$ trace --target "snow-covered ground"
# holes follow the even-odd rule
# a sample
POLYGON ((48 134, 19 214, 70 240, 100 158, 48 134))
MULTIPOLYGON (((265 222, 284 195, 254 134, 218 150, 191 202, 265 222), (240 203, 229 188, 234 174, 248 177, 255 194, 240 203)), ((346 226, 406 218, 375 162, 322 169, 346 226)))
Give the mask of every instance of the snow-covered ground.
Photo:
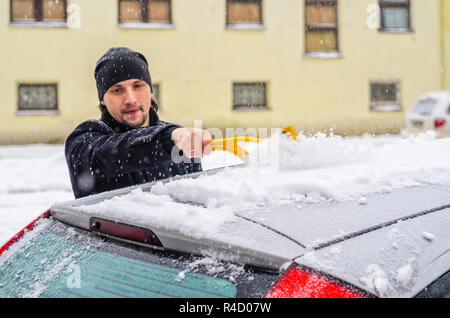
MULTIPOLYGON (((249 166, 238 169, 229 169, 212 176, 203 176, 197 179, 184 179, 165 184, 158 184, 151 193, 130 193, 130 204, 140 197, 141 202, 153 203, 153 196, 167 197, 195 202, 210 207, 211 213, 218 211, 223 218, 235 208, 248 204, 262 205, 275 200, 293 200, 300 206, 319 200, 358 200, 362 205, 370 193, 391 191, 392 189, 430 183, 441 183, 450 184, 450 138, 436 139, 434 133, 429 132, 416 136, 405 137, 395 136, 369 136, 346 138, 335 136, 316 135, 311 137, 300 136, 299 143, 288 139, 284 135, 261 142, 258 146, 251 144, 244 145, 251 153, 249 166)), ((73 199, 72 191, 62 145, 0 146, 0 246, 26 225, 49 208, 53 203, 73 199)), ((216 152, 202 161, 205 169, 240 163, 240 160, 227 153, 216 152)), ((203 216, 211 219, 209 225, 214 225, 214 213, 203 216)), ((173 202, 162 202, 169 208, 173 202)))
POLYGON ((64 156, 64 149, 62 145, 51 145, 38 144, 22 146, 0 146, 0 246, 50 207, 53 202, 74 199, 64 156))

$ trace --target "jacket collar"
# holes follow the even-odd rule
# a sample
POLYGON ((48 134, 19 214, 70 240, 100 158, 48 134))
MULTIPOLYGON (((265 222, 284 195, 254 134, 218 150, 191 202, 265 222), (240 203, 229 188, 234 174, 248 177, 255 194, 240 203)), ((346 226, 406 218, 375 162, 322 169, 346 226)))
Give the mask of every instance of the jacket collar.
MULTIPOLYGON (((125 132, 130 131, 138 128, 133 128, 127 125, 122 124, 116 121, 105 108, 103 112, 102 110, 102 115, 100 120, 105 123, 111 128, 118 133, 122 133, 125 132)), ((150 108, 149 116, 150 116, 149 126, 155 126, 159 124, 160 122, 159 118, 157 114, 154 110, 153 108, 150 108)))

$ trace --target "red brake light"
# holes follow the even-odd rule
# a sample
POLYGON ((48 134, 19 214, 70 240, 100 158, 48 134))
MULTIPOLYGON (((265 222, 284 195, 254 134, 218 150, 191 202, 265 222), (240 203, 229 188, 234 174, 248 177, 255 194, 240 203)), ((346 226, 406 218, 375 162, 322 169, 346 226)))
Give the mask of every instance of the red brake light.
POLYGON ((156 235, 150 230, 145 228, 138 227, 131 225, 125 224, 103 219, 94 217, 90 219, 90 230, 93 232, 103 234, 133 241, 147 244, 159 247, 164 247, 160 241, 156 235))
POLYGON ((435 128, 438 128, 443 126, 444 124, 445 126, 446 120, 444 119, 435 119, 434 124, 435 128))
POLYGON ((324 277, 310 270, 298 267, 296 264, 291 264, 289 267, 264 296, 266 298, 365 298, 364 293, 354 290, 350 287, 346 287, 339 283, 330 279, 324 277))

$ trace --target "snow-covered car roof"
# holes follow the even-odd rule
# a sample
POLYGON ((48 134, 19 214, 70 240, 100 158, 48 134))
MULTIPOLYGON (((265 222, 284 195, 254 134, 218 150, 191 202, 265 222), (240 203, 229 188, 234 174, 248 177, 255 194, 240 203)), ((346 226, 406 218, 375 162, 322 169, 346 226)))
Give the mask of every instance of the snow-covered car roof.
POLYGON ((445 99, 449 99, 450 97, 450 91, 431 91, 433 92, 429 92, 419 97, 418 100, 428 99, 429 98, 436 99, 440 99, 444 98, 445 99))

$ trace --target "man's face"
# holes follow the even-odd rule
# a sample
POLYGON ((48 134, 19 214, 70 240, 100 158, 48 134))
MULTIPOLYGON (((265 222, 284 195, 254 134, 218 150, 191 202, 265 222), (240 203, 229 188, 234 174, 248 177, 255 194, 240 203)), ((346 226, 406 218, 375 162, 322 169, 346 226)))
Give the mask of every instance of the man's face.
POLYGON ((148 84, 144 81, 136 79, 132 79, 120 82, 111 87, 105 94, 101 103, 106 106, 107 110, 116 121, 134 128, 145 127, 149 126, 149 112, 151 104, 152 93, 148 84))

